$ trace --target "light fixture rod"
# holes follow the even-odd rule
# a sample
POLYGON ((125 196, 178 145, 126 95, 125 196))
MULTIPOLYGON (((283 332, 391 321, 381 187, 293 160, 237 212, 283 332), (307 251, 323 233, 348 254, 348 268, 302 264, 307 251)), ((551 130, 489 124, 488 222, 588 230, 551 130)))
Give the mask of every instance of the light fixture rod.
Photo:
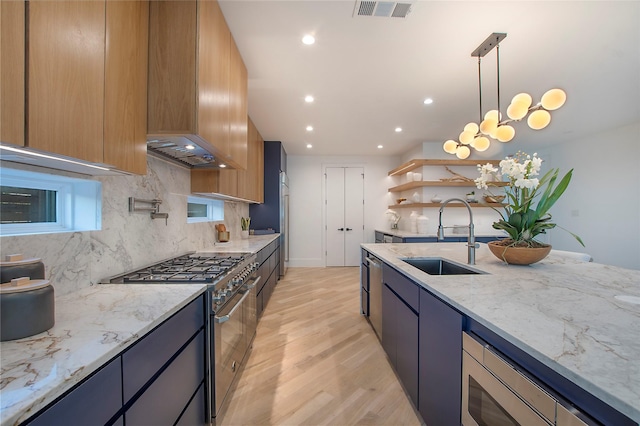
POLYGON ((479 97, 479 123, 482 122, 483 117, 482 110, 482 91, 481 70, 481 58, 482 57, 478 56, 478 77, 479 97))
POLYGON ((471 54, 472 57, 483 57, 501 42, 508 35, 505 33, 492 33, 489 37, 476 48, 471 54))
POLYGON ((497 100, 498 122, 500 122, 500 116, 501 112, 500 105, 500 62, 499 49, 499 45, 500 44, 496 45, 496 50, 497 72, 497 100))

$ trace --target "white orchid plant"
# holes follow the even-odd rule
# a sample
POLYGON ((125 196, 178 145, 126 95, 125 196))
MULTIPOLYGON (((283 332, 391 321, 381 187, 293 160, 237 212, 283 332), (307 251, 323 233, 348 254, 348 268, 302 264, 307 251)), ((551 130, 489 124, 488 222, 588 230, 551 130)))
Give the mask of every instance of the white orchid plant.
MULTIPOLYGON (((503 218, 493 224, 493 229, 504 230, 509 236, 508 245, 515 246, 538 247, 545 245, 533 239, 540 234, 545 234, 546 230, 554 228, 556 224, 551 222, 552 217, 549 210, 566 190, 572 177, 573 168, 556 184, 558 177, 559 169, 552 169, 539 179, 542 161, 535 152, 532 156, 518 151, 516 155, 506 158, 499 163, 500 169, 490 164, 477 166, 481 176, 475 180, 477 188, 488 190, 488 186, 497 186, 494 182, 506 180, 508 183, 505 189, 507 203, 504 208, 504 213, 494 208, 503 218)), ((576 235, 567 231, 583 246, 582 240, 576 235)))

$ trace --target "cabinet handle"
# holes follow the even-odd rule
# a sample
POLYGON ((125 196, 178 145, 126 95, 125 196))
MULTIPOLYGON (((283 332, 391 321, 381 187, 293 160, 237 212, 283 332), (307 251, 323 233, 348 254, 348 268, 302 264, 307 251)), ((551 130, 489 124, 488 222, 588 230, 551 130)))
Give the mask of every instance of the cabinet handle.
POLYGON ((351 228, 346 228, 346 231, 350 231, 353 229, 351 228))
POLYGON ((344 228, 338 228, 339 231, 344 231, 344 228))

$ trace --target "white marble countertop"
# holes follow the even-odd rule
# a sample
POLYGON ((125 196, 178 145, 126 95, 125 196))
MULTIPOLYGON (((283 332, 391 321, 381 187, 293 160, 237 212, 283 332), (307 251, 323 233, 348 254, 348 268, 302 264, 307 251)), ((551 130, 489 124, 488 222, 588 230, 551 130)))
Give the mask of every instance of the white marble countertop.
MULTIPOLYGON (((437 237, 437 233, 430 233, 424 234, 414 233, 409 231, 396 229, 375 229, 375 231, 385 234, 395 236, 402 238, 416 238, 437 237)), ((468 229, 464 228, 463 233, 453 233, 451 228, 450 230, 449 228, 445 230, 445 237, 466 237, 468 234, 468 229)), ((487 233, 489 234, 475 232, 474 235, 476 237, 493 237, 497 238, 506 236, 506 233, 487 233)))
POLYGON ((467 261, 466 243, 417 243, 413 244, 363 244, 362 246, 414 280, 463 313, 477 321, 554 370, 635 421, 640 423, 640 305, 632 302, 640 303, 640 271, 581 261, 564 252, 553 252, 541 262, 528 266, 508 265, 494 257, 484 243, 476 252, 476 264, 474 268, 488 273, 481 275, 431 276, 403 262, 400 258, 415 257, 443 257, 465 265, 467 261))
MULTIPOLYGON (((0 342, 0 425, 15 425, 25 420, 88 376, 162 322, 185 306, 206 290, 206 284, 101 284, 83 288, 77 292, 55 298, 55 326, 48 331, 14 341, 0 342)), ((211 252, 257 252, 279 236, 279 233, 261 236, 251 236, 245 240, 239 239, 224 243, 218 243, 204 251, 211 252)))

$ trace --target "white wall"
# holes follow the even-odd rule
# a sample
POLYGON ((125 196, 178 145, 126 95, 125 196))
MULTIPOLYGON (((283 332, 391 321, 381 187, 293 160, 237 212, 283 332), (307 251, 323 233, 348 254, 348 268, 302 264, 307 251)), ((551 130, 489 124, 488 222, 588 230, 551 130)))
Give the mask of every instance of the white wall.
POLYGON ((328 157, 294 156, 289 155, 287 161, 287 172, 290 182, 290 267, 325 267, 325 245, 323 229, 323 187, 324 183, 323 168, 327 165, 351 165, 364 167, 365 179, 365 242, 374 242, 374 229, 387 227, 387 219, 385 212, 390 199, 386 192, 391 182, 387 173, 401 163, 397 157, 373 157, 369 156, 357 157, 328 157))
MULTIPOLYGON (((555 249, 585 252, 591 254, 595 262, 619 266, 632 269, 640 269, 640 122, 625 127, 537 150, 549 163, 543 163, 543 172, 553 168, 559 168, 562 175, 570 169, 574 169, 572 180, 567 190, 552 210, 554 222, 580 236, 587 247, 582 247, 569 233, 557 228, 550 231, 549 240, 555 249)), ((513 146, 532 154, 536 147, 513 146)))

